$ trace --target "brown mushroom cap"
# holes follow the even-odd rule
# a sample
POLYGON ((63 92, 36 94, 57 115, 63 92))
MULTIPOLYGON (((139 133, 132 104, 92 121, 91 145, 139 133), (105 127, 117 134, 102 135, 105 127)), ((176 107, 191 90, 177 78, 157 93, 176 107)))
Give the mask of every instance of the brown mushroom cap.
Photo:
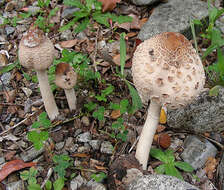
POLYGON ((51 41, 45 36, 43 32, 33 25, 32 25, 29 30, 28 32, 24 33, 19 45, 19 49, 18 54, 21 65, 22 65, 27 68, 32 68, 36 70, 44 70, 48 68, 52 63, 54 58, 54 47, 51 41))
POLYGON ((205 73, 200 58, 191 44, 182 34, 173 32, 166 32, 157 35, 145 41, 138 46, 133 57, 132 70, 133 80, 135 85, 144 104, 148 103, 149 99, 154 99, 161 105, 166 106, 171 109, 175 109, 190 103, 203 89, 205 81, 205 73))
POLYGON ((58 87, 65 89, 68 89, 66 90, 73 88, 75 86, 77 79, 77 75, 76 73, 71 66, 67 63, 59 63, 56 67, 56 73, 55 82, 58 87))

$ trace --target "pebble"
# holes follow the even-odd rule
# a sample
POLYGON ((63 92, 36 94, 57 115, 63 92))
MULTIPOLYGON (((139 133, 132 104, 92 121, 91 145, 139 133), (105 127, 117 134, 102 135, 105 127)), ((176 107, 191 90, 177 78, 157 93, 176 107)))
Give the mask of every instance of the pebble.
POLYGON ((79 146, 77 150, 78 153, 88 153, 90 150, 90 146, 87 144, 84 145, 86 146, 79 146))
POLYGON ((6 55, 2 53, 0 53, 0 67, 6 66, 8 63, 8 59, 6 55))
POLYGON ((82 133, 82 129, 80 128, 78 128, 75 132, 74 137, 76 137, 80 134, 82 133))
POLYGON ((130 184, 132 181, 138 177, 143 176, 143 173, 139 170, 136 168, 129 168, 131 169, 127 169, 127 173, 125 177, 122 178, 122 182, 126 185, 130 184))
POLYGON ((89 143, 93 150, 99 150, 101 143, 101 141, 99 140, 90 140, 89 143))
POLYGON ((4 157, 0 157, 0 165, 4 163, 5 163, 5 158, 4 157))
POLYGON ((70 189, 72 190, 76 190, 83 185, 85 185, 87 183, 86 178, 85 180, 82 176, 81 178, 81 175, 78 175, 78 176, 72 179, 70 183, 70 189))
POLYGON ((7 36, 14 33, 15 29, 16 28, 9 26, 7 26, 6 25, 5 30, 7 36))
POLYGON ((23 151, 20 155, 21 159, 25 162, 28 162, 33 160, 38 157, 38 156, 44 152, 44 148, 40 149, 41 150, 37 150, 33 148, 29 150, 24 153, 23 151))
MULTIPOLYGON (((2 73, 1 80, 3 83, 3 85, 8 86, 10 83, 11 78, 11 74, 12 73, 8 72, 3 74, 2 73)), ((0 83, 1 85, 1 81, 0 83)))
POLYGON ((65 141, 57 143, 55 145, 55 149, 57 150, 61 150, 64 146, 65 143, 63 142, 65 141))
POLYGON ((103 141, 101 145, 100 151, 102 152, 100 153, 112 154, 113 152, 113 145, 108 141, 103 141))
POLYGON ((86 186, 91 188, 91 190, 106 190, 105 186, 101 183, 97 182, 96 181, 92 179, 93 180, 88 181, 88 184, 87 182, 86 186))
POLYGON ((198 188, 186 182, 175 177, 166 175, 161 175, 154 174, 150 175, 146 175, 139 177, 132 182, 128 187, 127 190, 199 190, 198 188))
POLYGON ((68 7, 64 9, 61 16, 63 17, 61 18, 69 19, 73 17, 74 17, 74 13, 80 10, 79 8, 75 7, 68 7))
POLYGON ((73 38, 72 31, 68 29, 68 30, 63 31, 60 36, 61 40, 72 40, 73 38))
POLYGON ((83 116, 81 120, 81 122, 82 122, 85 127, 86 125, 86 127, 90 125, 90 122, 88 117, 87 116, 83 116))
POLYGON ((65 146, 65 150, 70 151, 68 152, 73 153, 77 151, 78 145, 79 144, 74 144, 74 139, 72 137, 68 137, 66 140, 65 146))
POLYGON ((18 180, 20 181, 13 182, 6 184, 6 190, 25 190, 24 183, 22 180, 18 180))
POLYGON ((86 133, 79 134, 76 138, 77 142, 89 142, 92 138, 90 133, 88 132, 84 132, 86 133))
POLYGON ((22 89, 26 96, 29 98, 32 93, 32 90, 28 88, 24 87, 22 87, 22 89))
POLYGON ((181 154, 181 158, 186 162, 191 164, 191 165, 194 169, 198 169, 202 167, 206 162, 209 157, 215 157, 217 151, 216 147, 207 140, 205 139, 202 140, 195 136, 191 135, 186 138, 183 145, 184 149, 183 153, 181 154))

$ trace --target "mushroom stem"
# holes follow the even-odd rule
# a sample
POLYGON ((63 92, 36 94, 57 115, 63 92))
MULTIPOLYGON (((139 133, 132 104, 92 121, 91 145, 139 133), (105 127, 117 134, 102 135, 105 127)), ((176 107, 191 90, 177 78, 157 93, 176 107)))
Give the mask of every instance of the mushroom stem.
POLYGON ((135 156, 139 162, 142 166, 143 170, 146 170, 147 168, 147 164, 150 151, 154 135, 156 131, 159 120, 161 108, 160 104, 159 104, 153 100, 151 100, 149 105, 147 117, 144 125, 138 142, 135 156))
POLYGON ((45 109, 50 119, 50 120, 54 120, 59 114, 59 112, 56 103, 54 99, 53 93, 52 93, 50 85, 49 86, 47 71, 45 70, 36 70, 37 75, 39 83, 40 90, 42 97, 44 103, 45 109))
POLYGON ((76 97, 75 93, 74 88, 70 88, 72 89, 64 89, 67 100, 69 107, 69 108, 71 111, 76 109, 76 97))

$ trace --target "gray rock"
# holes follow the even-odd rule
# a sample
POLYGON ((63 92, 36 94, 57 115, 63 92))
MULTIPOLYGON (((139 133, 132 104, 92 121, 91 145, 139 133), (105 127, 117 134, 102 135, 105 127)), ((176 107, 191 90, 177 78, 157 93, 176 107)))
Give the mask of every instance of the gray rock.
POLYGON ((92 138, 90 133, 88 132, 84 132, 86 133, 83 133, 77 136, 76 138, 77 142, 89 142, 92 138))
POLYGON ((200 190, 196 187, 195 187, 192 185, 177 178, 172 176, 162 175, 145 175, 140 177, 135 180, 128 186, 127 190, 200 190))
POLYGON ((101 141, 99 140, 93 140, 89 141, 89 143, 93 150, 99 150, 101 143, 101 141))
POLYGON ((145 40, 155 35, 156 34, 163 32, 178 32, 183 33, 186 37, 190 39, 191 37, 191 31, 189 21, 192 19, 197 19, 201 20, 207 17, 208 16, 208 12, 207 3, 200 0, 170 0, 166 3, 160 4, 153 12, 146 23, 143 26, 138 36, 140 40, 145 40))
POLYGON ((79 174, 78 176, 72 179, 70 185, 70 189, 72 190, 76 190, 83 185, 85 185, 87 183, 86 179, 82 178, 79 174))
POLYGON ((186 138, 183 145, 184 149, 183 153, 181 154, 181 158, 186 162, 191 164, 191 166, 195 169, 201 168, 205 163, 207 161, 208 157, 215 157, 217 151, 216 147, 207 140, 205 139, 199 139, 198 137, 191 135, 186 138))
POLYGON ((88 183, 86 185, 86 186, 91 188, 91 190, 106 190, 106 187, 104 185, 93 180, 92 180, 88 181, 88 183))
POLYGON ((24 184, 22 180, 21 180, 7 184, 6 185, 6 190, 25 190, 24 184))
POLYGON ((90 145, 89 144, 85 144, 85 146, 82 146, 78 147, 77 152, 80 153, 89 152, 90 150, 90 145))
POLYGON ((222 153, 222 157, 217 170, 219 171, 217 172, 219 175, 219 186, 220 186, 222 190, 224 190, 224 153, 222 153))
POLYGON ((2 74, 0 84, 0 86, 2 81, 3 85, 8 86, 10 83, 11 77, 11 73, 9 72, 2 74))
POLYGON ((64 142, 60 142, 55 144, 55 149, 57 150, 61 150, 64 146, 65 143, 64 142))
POLYGON ((6 34, 7 36, 13 33, 14 33, 15 29, 15 28, 10 26, 6 26, 5 29, 6 34))
POLYGON ((195 99, 191 104, 183 108, 178 109, 176 110, 168 111, 167 116, 167 122, 170 127, 177 128, 184 130, 186 130, 193 131, 198 133, 211 132, 219 132, 224 130, 224 116, 223 118, 224 112, 224 87, 219 88, 219 92, 218 96, 209 96, 209 92, 207 91, 204 92, 200 94, 200 96, 195 99))
POLYGON ((65 150, 70 151, 68 152, 72 153, 76 152, 78 148, 78 144, 74 144, 74 139, 72 137, 68 137, 66 140, 65 146, 65 150))
POLYGON ((100 153, 112 154, 113 152, 113 145, 108 141, 103 141, 101 145, 100 151, 102 152, 100 153))
POLYGON ((81 9, 77 8, 78 7, 68 7, 64 9, 61 16, 63 17, 61 18, 69 19, 73 17, 74 15, 73 14, 81 9))
POLYGON ((0 165, 4 163, 5 163, 5 158, 4 157, 0 157, 0 165))
POLYGON ((61 40, 72 40, 73 38, 73 36, 71 30, 66 30, 62 32, 60 36, 61 40))
POLYGON ((44 152, 44 148, 40 149, 41 150, 37 150, 33 148, 29 150, 24 153, 22 152, 20 155, 21 159, 25 162, 31 161, 38 157, 38 156, 44 152))
POLYGON ((161 0, 132 0, 132 4, 133 3, 136 5, 150 5, 156 2, 159 2, 161 0))

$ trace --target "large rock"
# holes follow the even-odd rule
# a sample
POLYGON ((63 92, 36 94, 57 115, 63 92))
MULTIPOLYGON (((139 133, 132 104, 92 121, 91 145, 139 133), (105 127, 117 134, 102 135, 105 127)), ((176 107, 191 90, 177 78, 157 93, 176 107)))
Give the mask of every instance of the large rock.
POLYGON ((170 127, 185 130, 191 131, 199 133, 210 132, 219 132, 224 130, 224 88, 220 86, 219 92, 217 96, 209 96, 209 91, 202 92, 199 97, 198 97, 189 105, 183 108, 171 111, 168 111, 167 118, 167 122, 170 127))
POLYGON ((127 190, 200 190, 196 187, 175 177, 164 175, 157 175, 153 174, 155 175, 145 175, 140 177, 135 180, 128 186, 127 190))
POLYGON ((207 3, 200 0, 170 0, 166 3, 161 4, 157 7, 156 7, 146 23, 143 26, 138 36, 142 41, 147 39, 155 35, 156 34, 163 32, 178 32, 183 33, 186 37, 190 39, 191 37, 190 20, 193 19, 197 19, 201 20, 207 17, 208 16, 208 12, 207 3))

